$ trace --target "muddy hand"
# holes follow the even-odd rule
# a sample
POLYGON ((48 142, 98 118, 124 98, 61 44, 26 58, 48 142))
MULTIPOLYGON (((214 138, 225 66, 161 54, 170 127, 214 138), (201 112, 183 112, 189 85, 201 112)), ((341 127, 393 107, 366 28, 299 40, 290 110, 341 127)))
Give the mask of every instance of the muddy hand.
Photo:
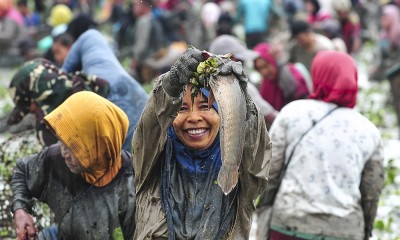
POLYGON ((37 233, 38 231, 33 220, 33 217, 23 209, 17 209, 14 214, 14 218, 16 229, 17 239, 19 240, 32 239, 36 239, 37 237, 37 233))
POLYGON ((235 62, 230 60, 230 61, 225 62, 224 64, 220 66, 220 74, 226 76, 232 74, 234 74, 239 81, 243 83, 246 83, 248 80, 248 78, 244 71, 243 66, 241 62, 235 62))
POLYGON ((169 72, 165 76, 162 83, 164 89, 170 96, 174 97, 178 97, 182 91, 185 85, 187 85, 193 77, 199 63, 205 60, 205 58, 200 50, 191 47, 186 50, 181 56, 172 66, 169 72))

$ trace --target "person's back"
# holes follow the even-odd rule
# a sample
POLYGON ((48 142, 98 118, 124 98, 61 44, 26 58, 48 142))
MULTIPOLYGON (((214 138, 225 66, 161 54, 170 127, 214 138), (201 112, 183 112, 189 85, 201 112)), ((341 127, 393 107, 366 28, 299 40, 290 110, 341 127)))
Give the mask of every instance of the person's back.
POLYGON ((313 32, 309 24, 304 21, 297 21, 292 24, 291 28, 292 34, 296 41, 290 50, 289 57, 289 61, 294 63, 297 62, 304 64, 308 71, 311 72, 311 64, 315 56, 319 51, 324 50, 334 50, 334 46, 331 40, 324 36, 320 34, 313 32))
POLYGON ((272 204, 271 233, 271 240, 281 239, 285 236, 293 236, 289 239, 311 239, 323 237, 345 239, 363 239, 371 233, 376 212, 380 193, 383 187, 383 147, 379 131, 369 120, 353 109, 356 103, 357 89, 357 68, 350 55, 336 51, 321 51, 315 58, 312 65, 313 91, 308 99, 291 102, 282 109, 272 125, 270 133, 274 146, 272 167, 270 173, 270 193, 277 191, 275 199, 269 198, 267 206, 272 204), (280 175, 283 174, 283 179, 279 184, 280 175))
POLYGON ((130 144, 133 133, 147 100, 148 96, 144 90, 138 82, 128 74, 118 60, 102 34, 98 31, 94 29, 90 29, 81 35, 73 45, 64 62, 63 69, 68 72, 72 72, 81 69, 84 73, 93 74, 104 79, 110 83, 110 93, 107 98, 121 108, 128 116, 130 123, 130 125, 127 139, 124 145, 124 149, 130 149, 130 144))

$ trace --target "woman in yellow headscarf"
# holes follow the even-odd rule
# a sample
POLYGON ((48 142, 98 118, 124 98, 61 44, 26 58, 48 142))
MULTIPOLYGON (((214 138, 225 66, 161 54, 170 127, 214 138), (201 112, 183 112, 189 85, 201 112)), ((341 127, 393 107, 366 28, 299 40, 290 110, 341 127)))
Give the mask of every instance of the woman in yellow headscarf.
MULTIPOLYGON (((132 238, 134 229, 133 217, 135 205, 135 190, 133 182, 133 172, 130 153, 122 150, 122 146, 127 134, 129 122, 125 113, 110 101, 92 92, 84 91, 74 94, 44 118, 46 123, 59 140, 60 144, 50 146, 37 155, 19 160, 16 169, 12 182, 14 201, 12 208, 16 224, 18 237, 34 235, 34 223, 27 211, 30 207, 25 200, 35 197, 48 204, 55 214, 59 229, 52 233, 59 238, 66 239, 114 239, 118 234, 126 238, 132 238)), ((45 235, 50 233, 45 231, 40 233, 45 235)))

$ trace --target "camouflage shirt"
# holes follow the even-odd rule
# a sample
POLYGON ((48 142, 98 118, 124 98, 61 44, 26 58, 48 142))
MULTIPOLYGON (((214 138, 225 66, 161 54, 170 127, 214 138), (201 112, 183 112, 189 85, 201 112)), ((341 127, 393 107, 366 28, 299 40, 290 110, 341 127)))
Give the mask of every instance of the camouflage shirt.
POLYGON ((12 78, 9 88, 11 96, 16 106, 13 110, 8 120, 8 125, 19 123, 25 115, 30 112, 34 112, 36 119, 37 136, 41 143, 47 145, 54 144, 56 140, 43 123, 43 117, 60 105, 64 100, 74 93, 81 91, 92 91, 106 98, 109 93, 109 85, 107 81, 94 75, 87 75, 82 72, 68 73, 64 72, 51 62, 45 59, 35 59, 25 63, 22 67, 12 78), (34 103, 35 107, 32 106, 34 103))

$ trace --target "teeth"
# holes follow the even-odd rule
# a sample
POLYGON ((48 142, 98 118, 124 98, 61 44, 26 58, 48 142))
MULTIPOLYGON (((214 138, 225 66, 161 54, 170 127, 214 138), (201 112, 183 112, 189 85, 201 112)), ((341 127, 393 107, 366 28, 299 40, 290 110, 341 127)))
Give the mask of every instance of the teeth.
POLYGON ((193 135, 197 134, 201 134, 205 132, 207 130, 205 129, 191 129, 193 130, 188 130, 188 133, 193 135))

